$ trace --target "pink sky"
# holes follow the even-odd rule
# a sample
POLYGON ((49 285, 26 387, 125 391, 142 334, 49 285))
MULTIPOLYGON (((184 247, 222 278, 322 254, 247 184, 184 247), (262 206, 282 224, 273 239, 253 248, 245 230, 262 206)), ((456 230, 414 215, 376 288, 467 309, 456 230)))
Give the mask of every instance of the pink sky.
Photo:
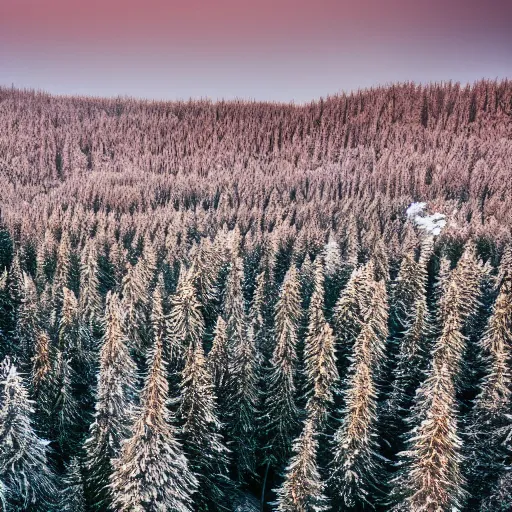
POLYGON ((456 80, 466 82, 485 77, 491 78, 512 76, 512 0, 438 0, 365 0, 348 2, 344 0, 261 0, 253 2, 241 0, 144 0, 0 0, 0 84, 44 89, 54 93, 108 95, 125 94, 155 98, 232 97, 303 101, 331 93, 395 81, 456 80))

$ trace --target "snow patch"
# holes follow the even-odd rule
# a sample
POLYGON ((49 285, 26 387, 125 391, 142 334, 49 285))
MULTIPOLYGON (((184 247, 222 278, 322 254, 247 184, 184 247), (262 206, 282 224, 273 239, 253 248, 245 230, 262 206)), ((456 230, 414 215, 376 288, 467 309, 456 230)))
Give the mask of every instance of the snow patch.
POLYGON ((446 219, 444 214, 439 213, 435 213, 431 215, 425 215, 426 202, 418 202, 417 203, 413 203, 407 208, 406 213, 409 218, 412 219, 416 226, 427 233, 436 236, 440 234, 442 230, 446 225, 446 219))
POLYGON ((414 202, 407 208, 406 213, 409 218, 412 218, 423 213, 426 207, 427 206, 425 202, 414 202))

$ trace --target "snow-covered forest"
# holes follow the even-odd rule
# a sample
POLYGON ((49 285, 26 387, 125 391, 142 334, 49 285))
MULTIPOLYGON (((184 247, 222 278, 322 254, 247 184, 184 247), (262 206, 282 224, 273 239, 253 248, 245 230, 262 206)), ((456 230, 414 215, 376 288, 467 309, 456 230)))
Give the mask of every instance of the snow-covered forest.
POLYGON ((52 96, 0 87, 0 510, 45 512, 126 511, 168 512, 269 510, 280 512, 358 511, 429 512, 496 512, 512 510, 512 82, 481 81, 472 86, 403 84, 332 97, 301 106, 251 102, 151 102, 52 96))

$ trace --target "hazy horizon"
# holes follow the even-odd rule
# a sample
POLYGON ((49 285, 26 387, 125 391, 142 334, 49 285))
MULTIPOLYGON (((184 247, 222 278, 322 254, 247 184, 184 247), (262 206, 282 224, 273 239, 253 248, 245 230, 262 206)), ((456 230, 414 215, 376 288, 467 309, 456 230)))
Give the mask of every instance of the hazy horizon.
POLYGON ((150 100, 229 99, 304 103, 330 95, 399 82, 431 83, 452 81, 464 84, 486 79, 503 79, 512 77, 512 35, 506 24, 512 18, 512 3, 499 0, 486 3, 456 0, 446 4, 440 0, 412 5, 404 0, 392 0, 385 3, 369 0, 353 5, 327 0, 316 2, 281 0, 277 2, 264 1, 244 6, 233 0, 221 0, 214 6, 196 2, 149 0, 145 2, 112 0, 106 3, 95 0, 76 5, 60 0, 49 0, 43 4, 29 0, 5 0, 0 7, 0 85, 46 91, 51 94, 105 97, 127 96, 150 100))

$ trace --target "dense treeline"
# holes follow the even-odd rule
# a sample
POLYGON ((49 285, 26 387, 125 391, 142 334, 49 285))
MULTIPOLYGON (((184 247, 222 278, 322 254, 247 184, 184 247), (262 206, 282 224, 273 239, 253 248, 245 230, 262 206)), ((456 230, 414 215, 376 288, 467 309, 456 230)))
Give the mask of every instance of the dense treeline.
POLYGON ((471 87, 447 84, 424 87, 406 84, 329 98, 304 106, 234 102, 165 103, 58 97, 0 88, 0 511, 222 511, 259 509, 289 512, 368 510, 424 512, 503 511, 512 509, 512 374, 512 186, 512 83, 482 81, 471 87), (443 231, 425 229, 426 217, 406 215, 408 204, 421 201, 447 218, 443 231))

